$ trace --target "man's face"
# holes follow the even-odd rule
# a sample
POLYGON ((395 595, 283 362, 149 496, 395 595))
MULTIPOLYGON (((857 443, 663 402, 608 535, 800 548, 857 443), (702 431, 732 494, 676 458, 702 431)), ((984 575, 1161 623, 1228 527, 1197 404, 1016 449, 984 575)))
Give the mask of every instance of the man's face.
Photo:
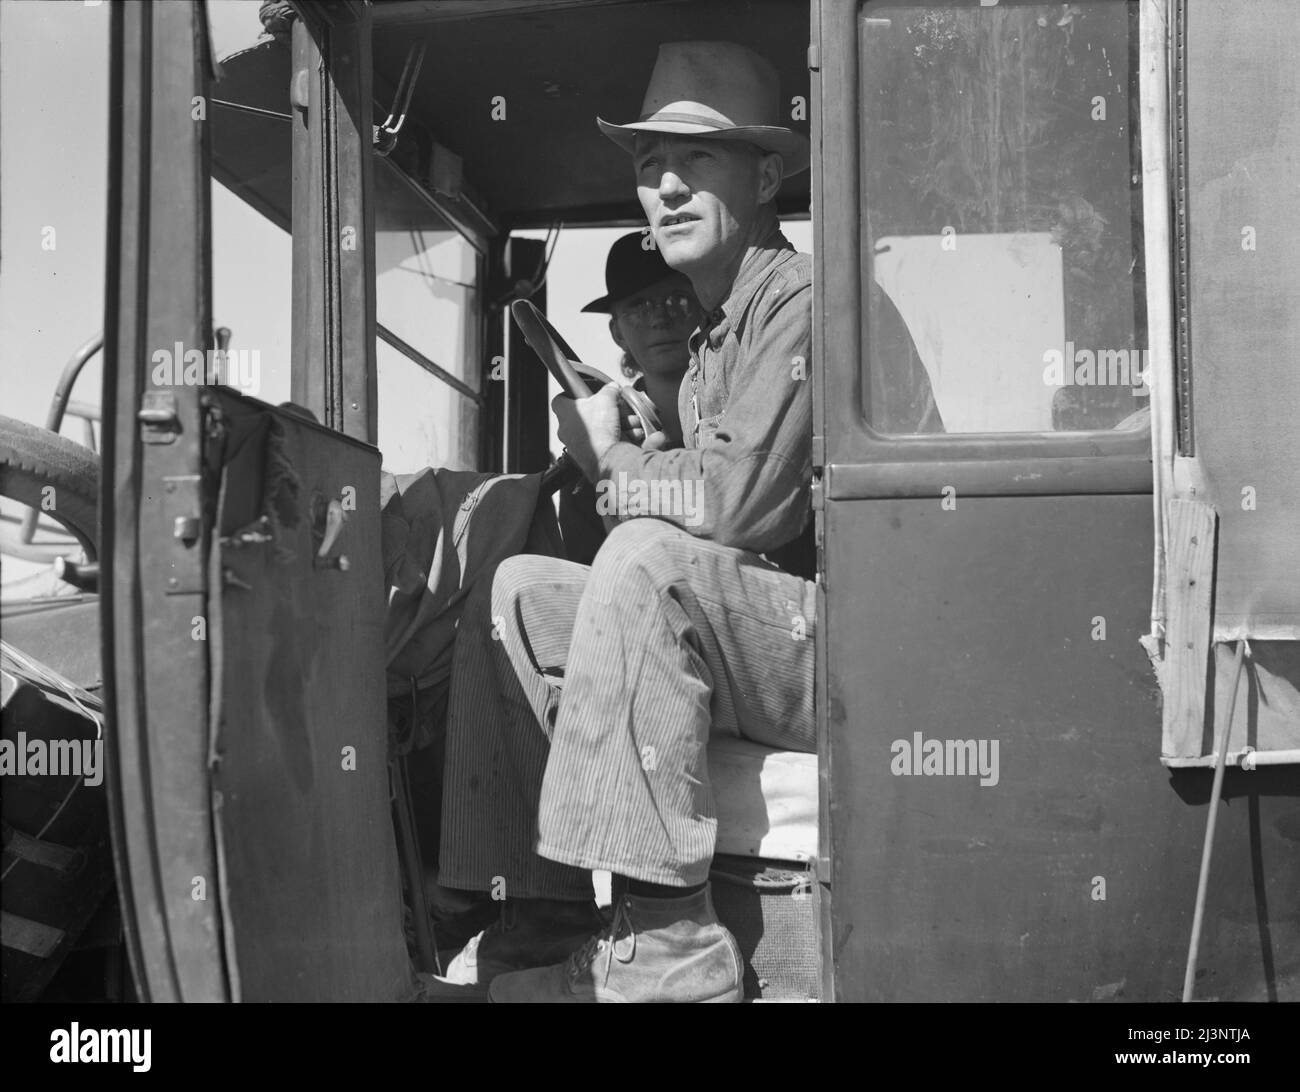
POLYGON ((657 244, 667 264, 691 277, 725 267, 748 245, 751 229, 757 220, 763 186, 762 156, 751 146, 741 142, 655 134, 638 134, 633 157, 640 201, 657 244))
POLYGON ((680 273, 675 273, 638 292, 612 304, 611 335, 643 372, 658 375, 683 375, 688 363, 688 339, 700 321, 700 309, 688 279, 680 273))

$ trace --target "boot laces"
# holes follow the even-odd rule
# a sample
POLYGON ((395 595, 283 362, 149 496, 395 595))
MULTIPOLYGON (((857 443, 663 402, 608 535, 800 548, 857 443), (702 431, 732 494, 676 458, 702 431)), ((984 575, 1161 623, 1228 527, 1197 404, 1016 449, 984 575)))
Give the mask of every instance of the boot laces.
POLYGON ((567 962, 566 973, 570 981, 575 981, 584 973, 604 954, 602 984, 607 982, 618 943, 624 940, 628 941, 626 959, 619 955, 620 962, 629 962, 635 950, 635 931, 631 916, 629 901, 625 896, 617 904, 611 923, 607 928, 589 938, 581 948, 571 954, 567 962))

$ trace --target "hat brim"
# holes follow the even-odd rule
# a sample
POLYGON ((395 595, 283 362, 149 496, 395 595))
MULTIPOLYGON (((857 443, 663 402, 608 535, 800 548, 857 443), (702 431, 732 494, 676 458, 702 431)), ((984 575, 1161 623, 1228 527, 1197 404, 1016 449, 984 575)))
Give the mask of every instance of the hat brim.
POLYGON ((808 168, 810 163, 810 144, 807 137, 790 129, 774 126, 752 126, 719 128, 699 123, 675 121, 650 121, 619 125, 608 122, 598 117, 597 124, 602 133, 629 154, 633 153, 636 133, 653 132, 715 139, 750 142, 766 151, 781 154, 784 176, 791 176, 808 168))
POLYGON ((684 275, 668 267, 666 273, 662 273, 651 280, 643 282, 639 279, 626 286, 626 290, 617 295, 610 292, 590 302, 580 310, 586 313, 599 313, 613 316, 613 305, 621 299, 625 299, 661 283, 672 282, 680 278, 684 275))

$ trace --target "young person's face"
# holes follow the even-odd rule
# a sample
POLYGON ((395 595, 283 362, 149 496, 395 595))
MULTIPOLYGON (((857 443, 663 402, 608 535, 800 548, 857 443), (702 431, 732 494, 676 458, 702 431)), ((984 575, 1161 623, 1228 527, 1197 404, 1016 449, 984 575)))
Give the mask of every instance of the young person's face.
POLYGON ((699 306, 688 279, 680 273, 673 273, 639 292, 614 302, 611 308, 610 331, 615 341, 642 371, 654 375, 682 375, 688 364, 688 340, 701 318, 699 306))
POLYGON ((767 156, 745 142, 652 134, 638 134, 633 155, 639 198, 659 249, 669 266, 694 278, 727 268, 748 246, 762 204, 772 199, 780 183, 779 157, 767 156))

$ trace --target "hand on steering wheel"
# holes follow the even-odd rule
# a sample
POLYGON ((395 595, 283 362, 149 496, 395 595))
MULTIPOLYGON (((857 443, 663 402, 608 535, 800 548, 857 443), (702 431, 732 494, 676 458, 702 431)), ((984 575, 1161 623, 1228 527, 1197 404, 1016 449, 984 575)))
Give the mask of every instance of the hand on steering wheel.
MULTIPOLYGON (((529 344, 560 385, 563 392, 571 398, 585 398, 605 385, 607 378, 577 360, 576 355, 542 313, 529 300, 517 300, 511 306, 512 315, 529 344)), ((663 429, 654 407, 645 395, 631 387, 620 387, 619 396, 625 407, 626 431, 640 442, 663 429)))
MULTIPOLYGON (((569 398, 587 398, 605 385, 607 377, 577 360, 577 356, 537 307, 527 300, 516 300, 511 306, 512 316, 530 346, 569 398)), ((645 395, 631 387, 620 387, 618 394, 623 407, 622 424, 625 437, 654 451, 666 443, 666 436, 652 402, 645 395)), ((542 489, 545 494, 553 492, 575 476, 576 465, 567 451, 543 476, 542 489)))

